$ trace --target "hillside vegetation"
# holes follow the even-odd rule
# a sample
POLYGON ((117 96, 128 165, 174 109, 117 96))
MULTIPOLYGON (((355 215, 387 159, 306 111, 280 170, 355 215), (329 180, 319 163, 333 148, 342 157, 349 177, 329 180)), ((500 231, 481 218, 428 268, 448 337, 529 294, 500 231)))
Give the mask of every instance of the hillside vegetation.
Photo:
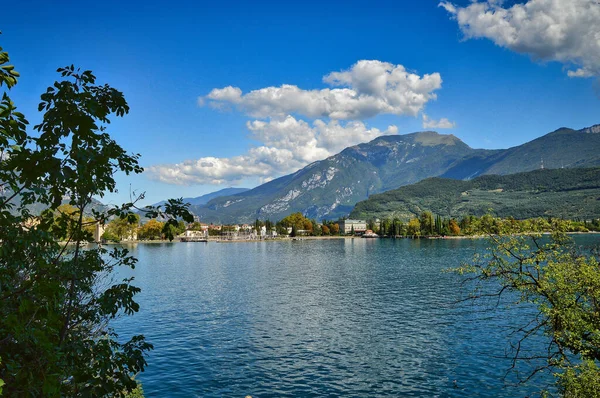
POLYGON ((391 218, 396 217, 407 220, 427 211, 443 217, 459 218, 468 215, 480 216, 490 212, 498 217, 513 217, 519 219, 538 217, 554 217, 570 219, 592 219, 600 217, 600 167, 567 169, 541 170, 502 176, 498 175, 486 175, 467 181, 438 178, 429 178, 418 183, 372 196, 367 200, 358 203, 350 214, 350 218, 391 218))

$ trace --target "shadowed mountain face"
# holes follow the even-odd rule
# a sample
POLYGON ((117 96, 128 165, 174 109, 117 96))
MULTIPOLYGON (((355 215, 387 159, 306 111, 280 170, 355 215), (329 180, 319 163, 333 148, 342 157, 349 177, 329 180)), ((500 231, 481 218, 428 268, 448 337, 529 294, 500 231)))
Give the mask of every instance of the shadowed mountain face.
POLYGON ((309 218, 332 219, 349 214, 356 203, 367 198, 371 195, 415 183, 426 178, 440 176, 457 179, 469 179, 484 174, 505 174, 540 169, 543 160, 544 168, 579 167, 600 166, 600 125, 578 131, 563 128, 520 146, 502 150, 489 150, 473 149, 452 135, 443 135, 433 132, 423 132, 404 135, 380 137, 370 142, 347 148, 340 153, 324 160, 313 163, 295 173, 277 179, 240 194, 216 198, 206 204, 192 206, 192 210, 205 222, 237 223, 254 221, 256 218, 278 220, 294 212, 301 212, 309 218))
MULTIPOLYGON (((108 210, 110 206, 105 205, 93 197, 90 204, 86 208, 84 212, 84 216, 89 217, 93 217, 93 210, 103 213, 108 210)), ((48 209, 48 206, 37 202, 26 206, 33 216, 39 216, 44 210, 48 209)), ((13 215, 18 215, 18 209, 21 204, 21 195, 17 195, 9 202, 13 205, 10 211, 13 215)), ((0 196, 7 198, 12 197, 13 191, 9 189, 0 191, 0 196)), ((61 204, 69 204, 70 200, 69 196, 64 196, 61 204)))
POLYGON ((534 170, 543 168, 550 169, 600 166, 600 124, 581 130, 574 130, 566 128, 562 128, 522 145, 504 150, 493 151, 485 151, 477 153, 460 160, 441 176, 445 177, 459 179, 471 178, 483 174, 497 174, 502 175, 534 170))
MULTIPOLYGON (((196 197, 183 198, 184 203, 188 203, 191 205, 203 205, 207 203, 211 200, 219 197, 235 195, 250 190, 247 188, 225 188, 217 191, 200 196, 196 197)), ((159 201, 151 206, 156 206, 161 205, 166 203, 166 201, 159 201)))

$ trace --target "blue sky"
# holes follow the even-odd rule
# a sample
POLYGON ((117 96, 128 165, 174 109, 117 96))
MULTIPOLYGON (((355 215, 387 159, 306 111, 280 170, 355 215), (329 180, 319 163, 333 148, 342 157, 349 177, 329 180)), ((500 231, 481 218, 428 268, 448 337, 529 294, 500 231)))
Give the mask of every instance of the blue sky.
POLYGON ((93 70, 98 79, 124 92, 132 110, 128 116, 112 123, 109 131, 124 148, 142 155, 141 164, 152 172, 130 178, 118 176, 120 193, 107 199, 115 204, 128 199, 129 187, 146 192, 147 204, 170 197, 196 196, 230 186, 254 186, 337 151, 343 143, 355 144, 385 133, 403 134, 430 129, 454 135, 476 148, 504 148, 524 143, 563 126, 581 128, 600 123, 600 100, 593 88, 600 69, 600 48, 598 27, 586 27, 586 18, 595 18, 598 5, 591 0, 574 0, 573 19, 561 20, 566 12, 553 0, 472 3, 459 0, 439 6, 440 1, 300 2, 95 2, 90 5, 73 2, 24 1, 13 3, 9 18, 4 18, 0 40, 22 77, 10 96, 33 124, 41 118, 36 111, 39 96, 58 76, 55 68, 69 64, 93 70), (358 74, 361 59, 379 62, 371 65, 388 77, 399 71, 428 86, 410 91, 405 97, 426 96, 409 110, 404 105, 390 106, 392 95, 406 94, 399 88, 379 94, 360 87, 367 74, 358 74), (350 89, 385 104, 371 112, 349 103, 350 115, 320 111, 317 102, 327 89, 350 89), (275 93, 284 85, 296 85, 301 92, 289 94, 289 105, 279 100, 259 109, 264 97, 243 97, 246 93, 271 87, 275 93), (536 17, 554 16, 563 41, 547 36, 556 30, 532 31, 536 17), (514 7, 521 7, 530 19, 519 22, 514 7), (238 90, 232 98, 214 90, 229 87, 238 90), (491 17, 485 26, 475 23, 482 12, 491 17), (578 46, 564 47, 570 36, 580 38, 578 46), (450 128, 425 128, 424 114, 431 125, 450 128))

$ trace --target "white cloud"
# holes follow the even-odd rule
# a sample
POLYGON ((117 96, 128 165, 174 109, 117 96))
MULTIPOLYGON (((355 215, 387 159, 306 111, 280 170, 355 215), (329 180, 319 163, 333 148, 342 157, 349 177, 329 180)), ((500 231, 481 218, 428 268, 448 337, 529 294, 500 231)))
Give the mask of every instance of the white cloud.
POLYGON ((291 116, 281 120, 272 120, 268 122, 257 120, 251 122, 247 122, 247 127, 252 134, 252 138, 262 143, 265 147, 288 151, 294 154, 293 159, 304 165, 329 156, 330 152, 319 145, 317 133, 308 123, 302 120, 298 120, 291 116))
POLYGON ((590 70, 582 68, 580 68, 576 70, 575 71, 571 70, 570 69, 567 73, 570 78, 571 77, 582 78, 593 77, 594 75, 590 70))
POLYGON ((446 118, 442 118, 439 120, 433 120, 429 118, 425 113, 422 117, 423 121, 422 126, 426 129, 451 129, 456 127, 456 123, 451 121, 446 118))
POLYGON ((439 5, 447 10, 457 21, 466 38, 488 38, 498 45, 520 53, 528 54, 534 59, 544 61, 558 61, 575 70, 568 70, 569 77, 583 77, 600 76, 600 2, 596 0, 530 0, 523 4, 515 4, 509 8, 503 8, 503 0, 489 0, 485 2, 475 2, 465 7, 459 7, 447 1, 442 1, 439 5))
POLYGON ((250 176, 267 177, 270 170, 268 165, 262 164, 257 157, 248 156, 240 156, 229 158, 224 158, 206 157, 195 160, 187 160, 183 162, 171 165, 157 165, 146 168, 146 171, 151 179, 170 184, 183 185, 203 184, 218 185, 226 183, 237 184, 245 177, 250 176))
POLYGON ((334 120, 327 123, 317 119, 314 123, 319 139, 320 145, 324 148, 329 151, 330 155, 337 153, 347 147, 370 141, 382 135, 393 135, 398 133, 398 128, 394 125, 389 126, 384 132, 376 128, 368 129, 361 121, 351 121, 342 126, 340 123, 334 120))
POLYGON ((219 101, 225 101, 233 103, 239 103, 241 100, 242 91, 238 88, 230 86, 220 89, 213 89, 207 96, 207 98, 212 100, 219 101))
POLYGON ((245 93, 240 88, 231 86, 213 89, 205 96, 198 98, 198 105, 224 110, 235 108, 257 119, 246 123, 252 139, 258 143, 242 155, 228 158, 208 157, 167 165, 156 165, 147 168, 149 178, 167 183, 185 185, 198 184, 223 184, 234 185, 246 179, 257 179, 262 183, 337 153, 347 147, 371 140, 381 135, 398 134, 397 126, 390 126, 384 131, 374 128, 369 128, 359 120, 382 114, 389 114, 417 116, 429 101, 437 99, 435 91, 441 88, 442 80, 439 73, 420 75, 407 71, 404 66, 378 61, 362 60, 353 65, 350 69, 331 73, 323 77, 323 82, 331 87, 309 90, 286 84, 276 87, 267 87, 245 93), (291 115, 300 115, 314 120, 312 124, 291 115))
POLYGON ((407 71, 404 66, 373 60, 361 60, 345 71, 330 73, 323 78, 324 82, 335 88, 305 90, 293 85, 285 84, 278 87, 267 87, 243 94, 240 88, 230 86, 219 89, 213 89, 207 96, 199 98, 198 102, 201 106, 206 102, 210 106, 219 109, 231 105, 255 118, 284 117, 289 114, 297 114, 312 118, 328 118, 340 120, 360 120, 380 114, 388 114, 416 116, 424 107, 426 103, 437 98, 434 91, 441 88, 442 80, 439 73, 426 74, 422 76, 407 71))
POLYGON ((334 120, 327 122, 316 120, 312 125, 288 115, 286 118, 267 121, 255 120, 246 124, 255 140, 259 141, 262 145, 251 149, 244 155, 228 158, 205 157, 195 160, 187 160, 181 163, 147 167, 149 178, 162 182, 181 185, 206 184, 216 185, 225 184, 234 185, 246 178, 258 178, 261 183, 269 181, 278 176, 295 171, 315 161, 320 160, 339 152, 346 147, 371 140, 382 135, 397 134, 398 130, 396 126, 390 126, 384 131, 374 128, 368 128, 361 121, 354 121, 342 124, 334 120))

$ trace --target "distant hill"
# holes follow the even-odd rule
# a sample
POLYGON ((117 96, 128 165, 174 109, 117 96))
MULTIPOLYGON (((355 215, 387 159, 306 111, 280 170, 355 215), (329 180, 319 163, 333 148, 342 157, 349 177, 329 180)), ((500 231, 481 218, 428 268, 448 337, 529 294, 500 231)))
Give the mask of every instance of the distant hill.
MULTIPOLYGON (((84 212, 84 216, 88 216, 89 217, 93 216, 93 210, 100 212, 104 212, 108 210, 108 206, 105 205, 96 199, 92 198, 90 205, 87 206, 84 212)), ((32 215, 39 215, 48 208, 48 206, 40 203, 34 203, 27 206, 32 215)), ((21 203, 19 194, 9 202, 13 205, 10 211, 14 214, 18 214, 17 209, 21 203)), ((7 189, 2 192, 2 196, 6 197, 10 197, 13 192, 7 189)), ((70 199, 69 197, 63 197, 62 204, 68 204, 70 199)))
POLYGON ((486 174, 508 174, 539 169, 543 164, 545 168, 600 167, 600 125, 580 130, 562 128, 525 144, 504 150, 473 149, 453 135, 442 135, 431 131, 379 137, 370 142, 347 148, 338 154, 311 164, 293 174, 287 175, 237 195, 216 198, 203 205, 192 206, 192 210, 204 221, 225 223, 240 222, 250 222, 256 219, 280 219, 294 212, 300 212, 309 218, 332 219, 348 215, 356 203, 372 195, 417 182, 430 177, 445 177, 463 180, 486 174))
POLYGON ((600 166, 600 124, 580 130, 575 130, 567 128, 562 128, 519 146, 504 150, 492 151, 482 151, 459 160, 440 176, 451 178, 461 179, 470 178, 484 174, 498 174, 503 175, 539 169, 542 165, 548 169, 600 166))
POLYGON ((459 218, 465 215, 481 216, 489 212, 500 217, 514 217, 518 219, 541 217, 583 218, 587 219, 600 218, 600 168, 566 168, 551 170, 547 169, 508 175, 486 175, 467 181, 438 178, 430 178, 415 184, 372 196, 368 200, 359 202, 351 213, 349 217, 366 219, 373 218, 392 218, 397 217, 404 220, 417 216, 425 210, 441 216, 459 218))
MULTIPOLYGON (((197 206, 202 205, 207 203, 211 200, 219 197, 235 195, 249 190, 249 188, 226 188, 221 190, 206 194, 201 196, 190 198, 183 198, 184 203, 190 203, 190 205, 197 206)), ((153 204, 153 206, 157 206, 166 203, 164 200, 157 203, 153 204)))

